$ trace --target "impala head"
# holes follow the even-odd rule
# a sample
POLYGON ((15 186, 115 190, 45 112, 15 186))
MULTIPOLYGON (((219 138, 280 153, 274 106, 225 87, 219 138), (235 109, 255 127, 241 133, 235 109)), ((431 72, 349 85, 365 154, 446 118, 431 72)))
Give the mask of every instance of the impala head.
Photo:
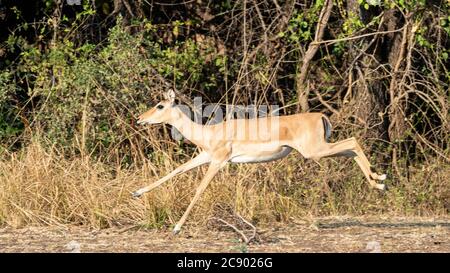
POLYGON ((175 98, 175 94, 173 90, 169 89, 164 95, 164 100, 161 101, 152 108, 139 116, 137 123, 140 124, 155 124, 168 122, 174 118, 173 114, 174 112, 173 110, 175 105, 174 102, 175 98))

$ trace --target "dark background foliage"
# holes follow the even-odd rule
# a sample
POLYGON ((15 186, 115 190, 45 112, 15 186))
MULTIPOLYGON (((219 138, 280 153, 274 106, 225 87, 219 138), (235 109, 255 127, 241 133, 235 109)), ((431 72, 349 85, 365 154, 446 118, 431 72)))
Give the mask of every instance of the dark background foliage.
MULTIPOLYGON (((43 146, 56 148, 64 158, 91 157, 105 163, 116 163, 123 167, 142 165, 148 159, 157 165, 167 159, 178 161, 191 156, 195 149, 188 142, 171 140, 168 127, 143 128, 135 126, 136 116, 157 102, 168 87, 176 88, 182 95, 180 103, 201 95, 204 101, 225 104, 279 104, 283 114, 311 111, 320 111, 329 115, 333 124, 333 141, 354 135, 362 142, 373 163, 392 179, 390 183, 399 187, 406 187, 407 183, 417 183, 425 188, 420 170, 436 171, 448 177, 449 146, 449 106, 450 2, 417 0, 318 0, 314 1, 254 0, 223 1, 191 0, 180 1, 152 0, 108 0, 52 1, 0 0, 0 140, 2 153, 20 152, 36 139, 43 146)), ((443 181, 438 188, 428 189, 422 197, 436 192, 430 207, 448 207, 448 182, 443 181)))

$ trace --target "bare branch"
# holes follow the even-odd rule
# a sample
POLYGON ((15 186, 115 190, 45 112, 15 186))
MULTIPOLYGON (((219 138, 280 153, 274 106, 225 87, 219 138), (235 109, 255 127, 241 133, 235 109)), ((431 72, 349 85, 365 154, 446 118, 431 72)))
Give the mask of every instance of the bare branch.
POLYGON ((303 113, 309 110, 308 101, 309 89, 305 88, 305 79, 308 74, 309 66, 310 62, 316 53, 319 47, 320 46, 316 43, 321 41, 323 37, 325 28, 328 22, 331 12, 333 5, 333 0, 327 0, 322 9, 319 18, 316 29, 315 37, 313 42, 309 46, 307 51, 304 56, 302 61, 302 65, 296 78, 296 86, 298 97, 298 110, 302 110, 303 113))

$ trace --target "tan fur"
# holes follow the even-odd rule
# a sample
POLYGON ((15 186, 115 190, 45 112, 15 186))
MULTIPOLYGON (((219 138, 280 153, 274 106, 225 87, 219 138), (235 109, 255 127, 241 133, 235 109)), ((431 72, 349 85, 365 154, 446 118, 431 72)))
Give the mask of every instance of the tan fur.
POLYGON ((284 157, 293 149, 297 150, 306 158, 317 160, 323 157, 340 156, 346 156, 353 157, 361 169, 371 186, 382 190, 385 188, 384 184, 378 184, 374 180, 384 180, 386 176, 377 174, 371 171, 369 162, 355 138, 351 138, 335 143, 327 143, 323 118, 329 123, 328 118, 320 113, 305 113, 285 116, 248 119, 232 119, 213 125, 202 125, 194 123, 177 108, 173 106, 175 94, 171 90, 165 95, 166 99, 139 117, 138 123, 168 123, 175 127, 189 140, 200 148, 200 154, 190 161, 182 165, 166 176, 156 182, 133 193, 136 197, 155 188, 174 176, 206 163, 210 164, 209 168, 187 210, 174 229, 175 233, 179 231, 195 203, 214 176, 227 162, 262 162, 274 160, 284 157), (156 109, 159 104, 164 109, 156 109))

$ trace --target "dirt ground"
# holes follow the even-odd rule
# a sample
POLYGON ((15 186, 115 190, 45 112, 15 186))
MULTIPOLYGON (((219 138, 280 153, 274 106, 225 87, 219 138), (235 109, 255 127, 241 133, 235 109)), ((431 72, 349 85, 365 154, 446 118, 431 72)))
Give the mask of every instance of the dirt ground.
MULTIPOLYGON (((248 245, 241 242, 239 234, 233 231, 220 228, 187 228, 174 237, 169 230, 148 230, 130 226, 98 230, 91 230, 80 227, 33 227, 18 229, 7 227, 0 229, 0 252, 450 252, 450 218, 367 218, 334 217, 328 218, 311 219, 304 221, 294 220, 288 224, 279 224, 272 226, 257 227, 257 237, 248 245)), ((251 231, 247 231, 246 235, 251 235, 251 231)))

